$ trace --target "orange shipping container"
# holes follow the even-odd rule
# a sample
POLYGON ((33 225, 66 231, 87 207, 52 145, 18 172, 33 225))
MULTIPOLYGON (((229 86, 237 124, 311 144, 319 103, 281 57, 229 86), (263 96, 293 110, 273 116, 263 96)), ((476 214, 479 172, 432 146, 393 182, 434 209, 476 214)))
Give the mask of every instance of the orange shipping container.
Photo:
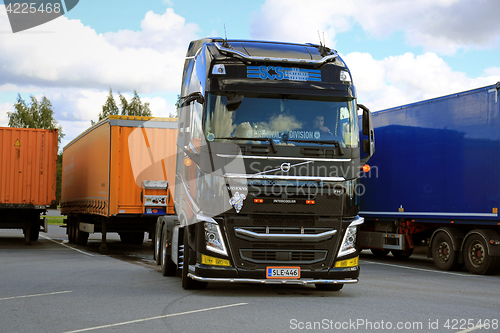
POLYGON ((85 131, 64 148, 62 185, 61 212, 66 215, 75 214, 97 215, 105 217, 174 213, 173 196, 175 172, 177 128, 176 119, 126 116, 111 116, 85 131), (165 191, 165 181, 170 183, 169 190, 165 191), (161 199, 166 193, 167 201, 161 203, 161 199))
POLYGON ((44 209, 51 204, 55 204, 56 194, 57 152, 58 138, 58 130, 53 130, 18 128, 8 128, 0 127, 0 207, 44 209))

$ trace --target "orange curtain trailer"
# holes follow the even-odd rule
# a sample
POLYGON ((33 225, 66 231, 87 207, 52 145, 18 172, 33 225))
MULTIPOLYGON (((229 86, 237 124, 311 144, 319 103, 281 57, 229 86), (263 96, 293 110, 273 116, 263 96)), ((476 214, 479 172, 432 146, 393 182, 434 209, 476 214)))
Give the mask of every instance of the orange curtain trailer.
POLYGON ((80 213, 111 217, 123 215, 141 215, 158 212, 174 214, 173 195, 175 174, 177 123, 175 118, 165 118, 122 116, 110 116, 87 130, 75 139, 64 148, 62 181, 61 212, 66 215, 80 213), (168 199, 163 206, 161 202, 154 202, 153 198, 161 198, 166 192, 168 199), (168 191, 165 191, 164 183, 168 181, 168 191))

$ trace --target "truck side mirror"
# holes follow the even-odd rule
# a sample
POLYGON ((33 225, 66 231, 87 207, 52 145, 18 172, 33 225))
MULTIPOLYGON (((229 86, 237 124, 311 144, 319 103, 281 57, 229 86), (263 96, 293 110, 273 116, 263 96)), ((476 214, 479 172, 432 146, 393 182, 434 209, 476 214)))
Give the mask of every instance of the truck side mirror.
POLYGON ((203 95, 199 92, 194 92, 182 98, 184 99, 182 103, 181 102, 181 107, 187 106, 188 105, 194 101, 198 102, 200 104, 204 104, 205 99, 203 95))
POLYGON ((370 134, 371 120, 371 113, 368 108, 361 104, 358 104, 358 109, 362 109, 363 110, 362 123, 362 133, 367 136, 370 134))

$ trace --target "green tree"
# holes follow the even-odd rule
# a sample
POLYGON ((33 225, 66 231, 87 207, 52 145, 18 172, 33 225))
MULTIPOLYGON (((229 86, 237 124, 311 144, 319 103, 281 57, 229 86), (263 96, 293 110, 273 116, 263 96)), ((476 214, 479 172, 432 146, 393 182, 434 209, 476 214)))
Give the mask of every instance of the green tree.
MULTIPOLYGON (((40 102, 34 96, 30 96, 31 102, 28 106, 19 93, 18 94, 17 102, 14 104, 15 112, 7 112, 9 119, 8 127, 26 128, 49 129, 51 130, 58 129, 58 144, 61 144, 61 139, 65 136, 63 133, 62 128, 54 118, 53 106, 49 100, 44 95, 40 102)), ((57 160, 56 201, 60 203, 62 170, 62 154, 59 154, 57 160)))
POLYGON ((150 103, 142 103, 140 98, 134 89, 134 95, 132 99, 129 103, 123 95, 119 95, 120 100, 122 109, 121 111, 121 115, 136 116, 142 116, 151 117, 152 113, 149 107, 150 103))
POLYGON ((110 91, 107 98, 105 103, 102 107, 102 110, 100 114, 97 122, 95 122, 91 120, 92 125, 110 116, 111 115, 117 115, 119 114, 119 110, 117 106, 113 96, 112 90, 110 87, 110 91))
POLYGON ((177 96, 177 100, 175 104, 176 108, 175 114, 170 113, 169 116, 171 118, 179 118, 179 114, 181 102, 183 98, 178 94, 177 96))
POLYGON ((140 116, 151 117, 153 112, 150 109, 150 103, 143 103, 135 90, 134 91, 134 96, 130 102, 119 92, 119 96, 121 111, 120 111, 115 101, 111 87, 110 91, 105 103, 102 107, 102 111, 99 115, 99 119, 95 122, 91 120, 92 125, 112 115, 117 115, 119 114, 129 116, 140 116))
POLYGON ((33 96, 30 96, 31 102, 28 106, 24 100, 23 100, 20 94, 18 94, 17 102, 14 104, 15 112, 7 112, 9 119, 8 127, 28 128, 49 129, 58 129, 58 143, 61 144, 61 139, 65 136, 63 133, 62 128, 54 118, 54 114, 53 107, 50 101, 47 97, 43 96, 40 102, 33 96))

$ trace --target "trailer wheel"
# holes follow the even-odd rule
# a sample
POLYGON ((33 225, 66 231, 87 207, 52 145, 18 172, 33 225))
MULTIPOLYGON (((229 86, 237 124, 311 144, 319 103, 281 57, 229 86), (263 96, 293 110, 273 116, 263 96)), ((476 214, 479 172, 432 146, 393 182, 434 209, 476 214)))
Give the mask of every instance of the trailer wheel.
POLYGON ((467 238, 464 247, 464 257, 465 265, 471 273, 480 275, 487 274, 495 274, 498 268, 500 261, 500 257, 494 257, 490 256, 487 252, 487 246, 485 240, 480 235, 474 234, 467 238))
POLYGON ((454 251, 452 241, 449 235, 445 232, 439 232, 434 238, 432 244, 432 254, 433 260, 435 265, 438 269, 447 271, 452 270, 458 270, 462 268, 462 266, 459 262, 459 251, 454 251))
POLYGON ((317 283, 319 284, 315 284, 316 289, 323 291, 340 291, 343 287, 345 285, 341 284, 321 284, 317 283))
POLYGON ((406 250, 391 250, 392 255, 396 258, 400 259, 404 259, 408 258, 412 255, 413 251, 413 249, 410 249, 406 250))
POLYGON ((40 225, 37 223, 33 223, 30 228, 30 241, 36 241, 39 239, 39 235, 40 225))
POLYGON ((78 245, 83 245, 81 246, 87 245, 87 243, 89 236, 89 234, 90 233, 79 230, 79 226, 77 225, 75 225, 75 243, 78 245))
POLYGON ((197 281, 188 277, 189 269, 189 259, 192 251, 189 246, 188 239, 188 232, 187 227, 185 227, 183 240, 184 248, 184 254, 182 270, 182 288, 188 290, 198 289, 202 289, 206 288, 207 284, 206 282, 197 281))
POLYGON ((68 231, 68 239, 70 243, 75 243, 75 225, 74 220, 76 220, 72 217, 68 217, 67 225, 68 231))
POLYGON ((165 224, 162 228, 161 233, 163 235, 160 241, 160 253, 159 258, 160 256, 161 271, 163 276, 175 276, 177 271, 177 265, 172 261, 171 254, 168 254, 168 252, 172 253, 166 249, 168 248, 167 240, 167 227, 165 224))
POLYGON ((157 265, 161 265, 161 255, 162 243, 161 245, 162 239, 162 229, 161 218, 158 218, 156 225, 155 231, 154 246, 154 258, 157 265))
POLYGON ((375 257, 383 257, 387 256, 390 251, 388 250, 378 249, 372 248, 370 249, 372 253, 375 257))

